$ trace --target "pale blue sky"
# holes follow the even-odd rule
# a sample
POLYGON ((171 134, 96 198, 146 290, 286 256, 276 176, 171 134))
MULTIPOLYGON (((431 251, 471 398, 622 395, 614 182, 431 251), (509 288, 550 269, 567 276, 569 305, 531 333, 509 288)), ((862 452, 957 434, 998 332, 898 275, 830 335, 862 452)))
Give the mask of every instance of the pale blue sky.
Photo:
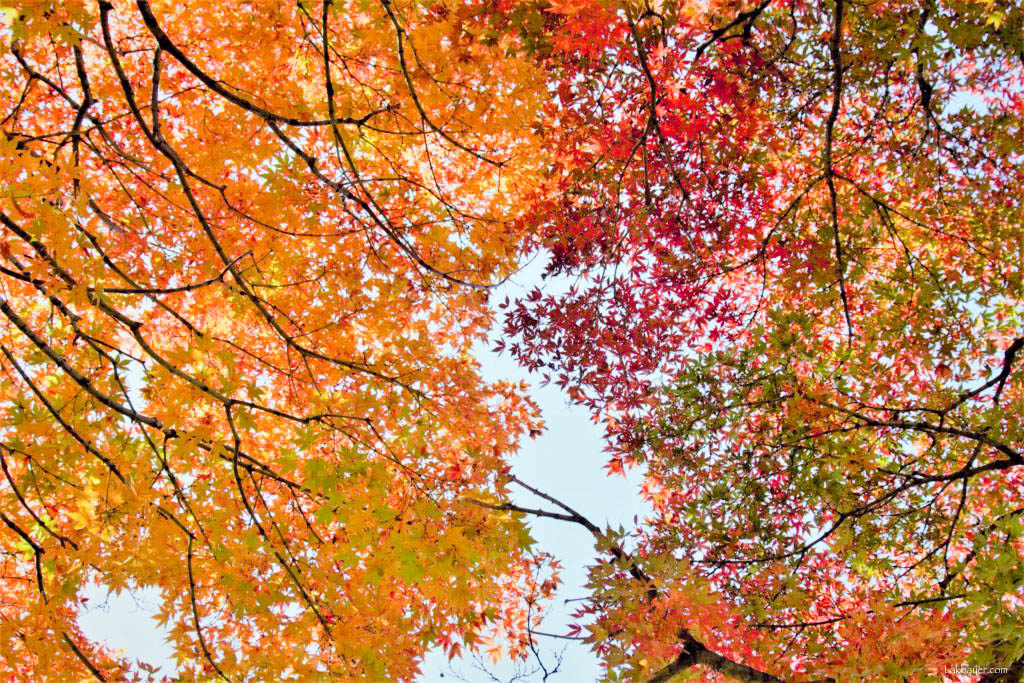
MULTIPOLYGON (((539 387, 539 381, 508 358, 490 352, 490 345, 479 345, 476 351, 487 379, 525 380, 531 384, 531 394, 542 409, 547 428, 541 437, 525 443, 513 462, 513 472, 525 482, 565 502, 596 523, 632 528, 634 515, 642 515, 647 511, 638 495, 639 477, 608 477, 603 467, 605 463, 601 428, 592 422, 586 410, 568 405, 564 393, 554 386, 539 387)), ((168 673, 174 670, 163 634, 151 617, 159 597, 153 593, 107 597, 95 592, 79 623, 87 635, 125 652, 128 657, 163 666, 168 673)), ((562 562, 562 586, 541 629, 554 633, 563 633, 574 605, 562 601, 584 596, 585 566, 594 559, 593 539, 583 527, 555 520, 539 519, 530 522, 537 549, 552 553, 562 562)), ((565 649, 560 670, 548 680, 554 683, 590 682, 600 678, 599 662, 586 646, 573 641, 539 638, 545 663, 551 667, 555 653, 565 649)), ((489 674, 476 669, 473 660, 460 659, 450 662, 439 652, 427 656, 420 680, 426 683, 457 680, 454 674, 471 683, 493 681, 489 674)), ((495 292, 493 301, 518 297, 540 280, 541 265, 535 261, 495 292)), ((487 668, 502 682, 516 671, 510 662, 487 668)), ((529 506, 551 508, 550 504, 524 493, 515 497, 516 502, 529 506)), ((540 672, 519 682, 541 681, 540 672)), ((527 669, 537 667, 535 662, 527 662, 527 669)), ((548 282, 546 290, 558 286, 548 282)))

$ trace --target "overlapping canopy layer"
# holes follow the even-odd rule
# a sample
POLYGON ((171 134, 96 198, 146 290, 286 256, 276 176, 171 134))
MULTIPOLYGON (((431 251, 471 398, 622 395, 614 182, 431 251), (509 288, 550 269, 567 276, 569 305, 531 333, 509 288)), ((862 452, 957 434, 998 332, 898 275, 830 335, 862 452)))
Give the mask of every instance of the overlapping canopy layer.
POLYGON ((602 656, 610 679, 665 680, 681 673, 764 681, 930 678, 963 664, 1024 670, 1021 564, 1024 499, 1023 155, 1024 13, 999 0, 883 1, 368 0, 201 2, 61 0, 4 8, 0 65, 0 522, 0 667, 13 677, 145 677, 145 667, 89 641, 76 625, 86 586, 157 589, 183 678, 409 680, 428 649, 459 650, 500 634, 515 654, 535 653, 535 602, 552 593, 549 558, 532 547, 525 521, 538 515, 587 528, 599 548, 576 631, 602 656), (557 383, 607 425, 610 474, 639 465, 655 515, 632 531, 608 531, 508 474, 519 438, 542 427, 524 387, 482 381, 469 349, 492 328, 489 293, 535 252, 550 255, 549 276, 570 276, 572 286, 507 302, 501 348, 557 383), (519 506, 510 498, 510 481, 545 498, 551 509, 519 506))

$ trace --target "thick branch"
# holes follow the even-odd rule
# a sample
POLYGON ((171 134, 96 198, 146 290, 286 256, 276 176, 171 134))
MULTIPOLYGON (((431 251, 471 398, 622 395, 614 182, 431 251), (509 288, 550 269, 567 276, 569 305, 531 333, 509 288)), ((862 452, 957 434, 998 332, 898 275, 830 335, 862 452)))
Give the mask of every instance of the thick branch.
POLYGON ((684 649, 672 663, 657 672, 654 676, 649 679, 649 683, 662 683, 668 681, 674 676, 687 670, 695 665, 702 665, 739 681, 755 683, 783 683, 781 679, 748 666, 735 662, 712 651, 692 637, 688 632, 684 631, 679 634, 684 644, 684 649))
MULTIPOLYGON (((160 26, 147 0, 137 0, 137 5, 146 25, 162 49, 169 53, 206 86, 235 105, 268 121, 275 121, 283 124, 300 127, 313 127, 343 124, 360 126, 387 109, 373 111, 358 119, 346 117, 317 120, 306 120, 280 115, 265 109, 229 90, 201 69, 173 43, 160 26)), ((105 0, 100 0, 101 11, 112 9, 112 5, 105 0)))
POLYGON ((834 131, 840 110, 843 82, 843 70, 840 47, 841 43, 844 0, 836 0, 836 6, 833 29, 830 44, 833 80, 832 86, 833 96, 831 109, 826 122, 826 137, 824 153, 825 174, 830 196, 830 209, 836 259, 836 267, 843 310, 848 332, 848 339, 852 340, 853 330, 849 307, 849 301, 846 287, 844 258, 839 230, 838 199, 834 178, 835 174, 833 162, 834 131))

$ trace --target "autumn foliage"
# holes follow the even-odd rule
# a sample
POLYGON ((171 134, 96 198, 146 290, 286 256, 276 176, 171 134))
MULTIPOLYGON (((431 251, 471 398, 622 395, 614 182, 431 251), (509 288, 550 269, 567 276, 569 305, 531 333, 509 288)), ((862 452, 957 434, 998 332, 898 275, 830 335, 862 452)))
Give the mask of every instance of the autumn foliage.
POLYGON ((501 491, 497 478, 521 434, 537 425, 536 411, 516 387, 483 383, 468 349, 490 322, 485 288, 515 269, 519 239, 509 225, 515 199, 537 171, 530 163, 502 164, 534 145, 524 117, 539 101, 534 65, 506 55, 506 44, 471 39, 486 17, 469 5, 452 12, 386 3, 363 7, 303 4, 146 3, 35 3, 8 13, 3 64, 3 352, 4 600, 0 653, 13 673, 29 679, 71 671, 115 679, 133 668, 84 638, 75 625, 83 587, 92 582, 114 589, 156 586, 184 677, 305 678, 325 671, 352 678, 408 678, 425 648, 441 644, 455 651, 496 624, 513 629, 521 606, 517 576, 529 569, 523 524, 458 500, 471 491, 501 491))
POLYGON ((527 524, 536 515, 583 527, 596 537, 589 589, 572 629, 602 657, 610 679, 879 680, 940 678, 945 667, 976 664, 1023 672, 1024 348, 1022 184, 1024 180, 1024 12, 1000 0, 615 2, 604 0, 197 2, 59 0, 4 7, 0 35, 0 466, 0 671, 14 680, 146 678, 146 667, 90 641, 76 624, 88 587, 157 590, 182 679, 411 680, 425 652, 500 644, 515 657, 533 647, 534 603, 552 594, 557 563, 532 543, 527 524), (500 348, 560 386, 606 426, 608 475, 639 467, 654 515, 632 530, 607 530, 508 473, 520 440, 543 427, 524 386, 484 382, 470 348, 498 326, 500 348), (546 276, 571 282, 500 304, 489 293, 536 254, 549 258, 546 276), (514 491, 546 497, 547 510, 517 505, 514 491))
POLYGON ((1020 585, 1024 391, 1020 190, 1024 60, 1021 10, 1004 3, 766 2, 632 6, 607 14, 598 32, 586 4, 557 7, 568 29, 589 39, 552 44, 550 57, 563 77, 547 112, 560 153, 549 191, 531 209, 532 238, 553 253, 549 273, 577 276, 564 296, 537 292, 510 307, 510 350, 607 420, 613 472, 639 464, 657 516, 641 530, 633 561, 646 569, 657 592, 625 571, 594 568, 602 598, 583 609, 606 659, 633 678, 677 672, 699 662, 730 675, 757 680, 757 672, 730 671, 709 661, 703 648, 781 679, 929 678, 961 663, 1005 667, 1024 656, 1020 585))

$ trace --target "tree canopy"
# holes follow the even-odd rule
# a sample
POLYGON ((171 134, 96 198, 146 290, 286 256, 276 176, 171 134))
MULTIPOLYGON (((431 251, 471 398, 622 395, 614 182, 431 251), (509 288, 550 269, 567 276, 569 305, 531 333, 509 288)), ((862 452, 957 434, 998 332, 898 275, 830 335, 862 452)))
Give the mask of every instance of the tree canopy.
POLYGON ((31 0, 3 10, 0 64, 0 324, 0 671, 15 680, 147 678, 146 668, 88 639, 77 624, 87 585, 159 591, 181 678, 409 680, 433 647, 453 655, 495 640, 519 657, 534 648, 535 606, 556 589, 558 562, 528 534, 537 516, 584 528, 596 538, 588 589, 570 635, 587 639, 613 680, 930 680, 954 666, 1005 667, 1008 681, 1024 674, 1024 361, 1024 217, 1024 11, 1004 0, 761 0, 361 0, 212 2, 31 0), (591 458, 611 476, 639 467, 653 515, 632 529, 606 529, 509 472, 519 443, 544 427, 524 385, 485 382, 470 349, 497 328, 499 349, 558 385, 605 426, 608 453, 591 458), (500 302, 491 291, 535 256, 548 257, 546 276, 571 283, 500 302), (524 491, 546 500, 543 509, 520 504, 524 491))

